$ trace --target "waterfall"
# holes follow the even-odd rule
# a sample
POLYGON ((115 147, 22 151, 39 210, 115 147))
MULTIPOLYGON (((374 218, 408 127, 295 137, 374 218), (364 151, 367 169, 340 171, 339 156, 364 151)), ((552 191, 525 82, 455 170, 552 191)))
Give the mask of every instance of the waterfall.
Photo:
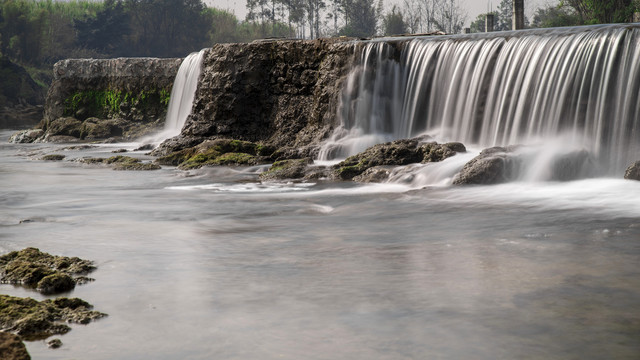
POLYGON ((183 126, 191 112, 201 70, 202 62, 206 49, 192 53, 185 58, 181 64, 174 81, 170 97, 164 129, 161 133, 154 137, 154 142, 160 142, 166 139, 179 135, 183 126))
POLYGON ((338 115, 341 125, 323 147, 320 157, 326 159, 345 157, 379 142, 428 134, 439 140, 460 141, 470 146, 485 147, 516 144, 541 144, 542 148, 557 145, 561 148, 586 150, 602 163, 607 173, 618 172, 640 156, 640 26, 627 24, 522 31, 477 35, 416 38, 406 42, 400 51, 397 41, 375 41, 365 46, 359 61, 345 82, 338 115))

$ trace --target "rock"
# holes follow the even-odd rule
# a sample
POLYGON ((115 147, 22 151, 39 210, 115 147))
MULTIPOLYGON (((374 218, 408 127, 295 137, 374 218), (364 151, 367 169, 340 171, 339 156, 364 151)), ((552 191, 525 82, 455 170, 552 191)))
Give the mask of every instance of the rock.
POLYGON ((11 136, 9 140, 10 143, 32 143, 37 139, 43 137, 45 133, 43 129, 31 129, 29 130, 23 130, 16 133, 11 136))
MULTIPOLYGON (((362 174, 369 168, 380 166, 392 166, 406 165, 412 163, 419 163, 436 162, 441 161, 456 154, 458 152, 466 152, 465 146, 460 143, 455 143, 439 144, 435 142, 421 143, 422 139, 416 138, 414 139, 406 139, 375 145, 356 155, 349 157, 335 166, 335 177, 344 180, 350 180, 362 174)), ((384 173, 380 170, 375 172, 380 176, 384 173)), ((373 175, 373 171, 368 175, 373 175)))
POLYGON ((149 151, 154 149, 155 147, 155 145, 153 144, 145 144, 133 150, 136 151, 149 151))
POLYGON ((457 185, 476 184, 494 184, 506 182, 513 179, 519 160, 512 153, 515 147, 492 147, 484 150, 476 157, 464 165, 463 169, 454 177, 453 184, 457 185))
POLYGON ((153 163, 148 163, 137 162, 133 163, 117 163, 112 169, 122 171, 122 170, 131 171, 142 171, 157 170, 161 169, 161 166, 153 163))
POLYGON ((270 162, 269 156, 274 150, 270 147, 259 144, 245 141, 225 139, 206 140, 194 147, 177 151, 165 156, 156 159, 156 163, 166 165, 179 166, 180 169, 186 170, 199 168, 203 166, 220 165, 252 165, 270 162))
POLYGON ((358 45, 354 46, 348 39, 319 39, 315 40, 277 40, 257 42, 246 44, 215 44, 204 56, 202 73, 194 100, 193 111, 178 138, 162 144, 153 154, 165 155, 193 146, 207 139, 230 138, 268 145, 276 149, 287 147, 298 149, 308 146, 317 147, 336 125, 335 117, 344 80, 350 69, 358 45))
POLYGON ((63 344, 61 340, 56 338, 57 339, 53 339, 47 342, 48 347, 52 349, 56 349, 61 347, 63 344))
POLYGON ((49 136, 71 136, 76 138, 80 138, 82 133, 82 126, 83 122, 73 117, 63 117, 50 121, 47 126, 46 131, 49 136))
POLYGON ((595 169, 596 169, 595 161, 589 152, 585 150, 580 150, 560 155, 553 159, 552 161, 549 180, 556 181, 567 181, 585 178, 591 176, 596 173, 595 169))
POLYGON ((42 157, 41 159, 47 161, 59 161, 63 160, 66 156, 65 155, 57 154, 50 154, 42 157))
POLYGON ((7 360, 29 360, 31 359, 24 344, 21 340, 19 336, 6 332, 0 332, 0 359, 7 360))
POLYGON ((368 169, 361 174, 353 178, 353 181, 365 183, 379 183, 383 182, 389 178, 391 171, 388 167, 382 166, 376 166, 368 169))
POLYGON ((276 180, 295 179, 300 179, 304 178, 306 174, 305 172, 308 165, 313 163, 312 158, 306 158, 304 159, 293 159, 274 162, 270 168, 267 171, 260 174, 260 179, 268 181, 276 180))
POLYGON ((46 276, 39 281, 36 286, 36 290, 44 294, 54 294, 69 291, 75 288, 76 283, 72 277, 62 272, 57 272, 50 275, 46 276))
POLYGON ((106 314, 91 310, 93 306, 79 298, 59 298, 52 300, 37 301, 30 298, 22 298, 5 295, 0 295, 0 327, 4 329, 15 333, 28 340, 43 339, 55 334, 64 334, 72 329, 68 326, 59 322, 65 321, 75 323, 86 324, 94 320, 106 316, 106 314))
POLYGON ((36 290, 47 294, 62 292, 71 290, 75 287, 76 283, 74 276, 79 275, 86 274, 94 270, 95 266, 89 261, 80 259, 76 257, 71 258, 67 257, 55 256, 41 252, 35 248, 27 248, 20 251, 13 251, 0 257, 0 282, 14 284, 20 284, 36 288, 36 290))
POLYGON ((636 180, 640 181, 640 160, 634 163, 627 168, 625 172, 624 178, 630 180, 636 180))
POLYGON ((124 153, 128 151, 127 149, 116 149, 118 150, 113 150, 112 153, 124 153))

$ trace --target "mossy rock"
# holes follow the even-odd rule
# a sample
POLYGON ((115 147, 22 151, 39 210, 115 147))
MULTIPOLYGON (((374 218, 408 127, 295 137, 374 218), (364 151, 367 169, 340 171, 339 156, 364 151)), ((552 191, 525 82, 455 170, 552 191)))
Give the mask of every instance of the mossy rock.
POLYGON ((46 127, 46 131, 49 136, 69 136, 77 138, 81 138, 82 132, 82 121, 79 120, 73 117, 63 117, 54 120, 48 123, 46 127))
POLYGON ((139 159, 128 156, 121 155, 117 155, 105 159, 103 162, 107 164, 128 164, 139 163, 142 161, 139 159))
POLYGON ((0 357, 4 360, 29 360, 31 359, 28 353, 25 345, 22 341, 19 336, 6 332, 0 332, 0 357))
POLYGON ((260 178, 263 180, 273 180, 296 179, 304 178, 308 165, 312 164, 313 160, 310 158, 306 158, 302 159, 295 159, 283 160, 275 162, 272 165, 268 170, 260 174, 260 178))
POLYGON ((75 276, 84 275, 94 270, 95 266, 89 261, 80 259, 76 257, 70 258, 68 257, 56 256, 41 252, 35 248, 27 248, 20 251, 16 251, 0 256, 0 282, 14 284, 20 284, 34 288, 38 291, 49 294, 73 290, 77 282, 75 276))
POLYGON ((59 323, 63 321, 68 322, 86 324, 93 320, 106 316, 106 314, 91 310, 93 306, 79 298, 60 298, 52 300, 37 301, 31 298, 22 298, 5 295, 0 295, 0 327, 8 331, 13 332, 28 340, 43 339, 55 334, 64 334, 71 330, 69 326, 59 323))
POLYGON ((161 169, 161 166, 153 163, 131 162, 123 162, 121 163, 117 163, 113 168, 114 170, 123 171, 142 171, 157 170, 161 169))
POLYGON ((205 141, 194 147, 177 151, 165 156, 155 159, 157 164, 164 165, 179 166, 180 169, 186 170, 199 168, 203 166, 222 165, 252 165, 268 162, 268 158, 274 151, 273 147, 246 141, 226 139, 214 139, 205 141))
POLYGON ((173 166, 177 166, 184 162, 190 158, 195 154, 195 148, 189 148, 183 150, 177 151, 165 156, 160 157, 155 160, 156 163, 160 165, 173 166))
POLYGON ((47 161, 61 161, 61 160, 65 159, 66 156, 65 155, 57 154, 50 154, 42 157, 41 159, 47 161))

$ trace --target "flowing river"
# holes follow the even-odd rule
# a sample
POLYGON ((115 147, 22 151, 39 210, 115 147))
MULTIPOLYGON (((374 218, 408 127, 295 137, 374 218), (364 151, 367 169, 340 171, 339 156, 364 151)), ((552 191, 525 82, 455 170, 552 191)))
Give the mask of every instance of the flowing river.
MULTIPOLYGON (((262 168, 210 168, 187 172, 170 167, 148 172, 126 172, 71 161, 84 156, 108 157, 118 148, 134 149, 138 144, 108 144, 86 149, 65 150, 68 144, 7 144, 11 131, 0 132, 0 254, 32 246, 55 255, 77 256, 95 261, 98 269, 90 275, 97 280, 62 295, 82 298, 110 316, 86 325, 72 325, 73 331, 59 337, 64 344, 59 350, 48 349, 45 341, 26 342, 33 359, 568 359, 638 359, 640 348, 640 182, 611 177, 562 182, 524 181, 492 186, 453 187, 448 185, 414 186, 415 181, 363 186, 355 183, 261 184, 256 176, 262 168), (61 162, 40 161, 41 156, 54 153, 68 156, 61 162)), ((46 297, 20 286, 0 285, 0 293, 42 299, 46 297)), ((130 152, 125 155, 147 158, 142 152, 130 152)))

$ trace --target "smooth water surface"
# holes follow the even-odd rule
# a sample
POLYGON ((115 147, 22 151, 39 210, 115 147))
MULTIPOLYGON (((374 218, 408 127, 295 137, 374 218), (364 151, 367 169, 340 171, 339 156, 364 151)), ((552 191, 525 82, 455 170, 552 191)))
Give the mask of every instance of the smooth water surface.
MULTIPOLYGON (((97 280, 64 295, 82 298, 110 316, 87 325, 72 325, 73 331, 59 337, 65 345, 57 350, 48 349, 44 341, 26 343, 33 359, 604 359, 635 359, 640 358, 640 183, 618 179, 592 179, 560 183, 527 182, 467 188, 444 186, 416 188, 405 182, 373 186, 349 184, 259 184, 256 169, 215 168, 186 172, 169 167, 150 172, 125 172, 69 161, 82 156, 112 157, 111 151, 124 146, 133 149, 137 144, 113 144, 82 150, 62 150, 69 145, 7 143, 10 131, 0 135, 0 254, 33 246, 50 253, 94 260, 99 269, 90 275, 97 280), (37 158, 54 152, 68 155, 64 162, 46 162, 37 158)), ((0 293, 43 299, 38 293, 19 287, 0 285, 0 293)))

